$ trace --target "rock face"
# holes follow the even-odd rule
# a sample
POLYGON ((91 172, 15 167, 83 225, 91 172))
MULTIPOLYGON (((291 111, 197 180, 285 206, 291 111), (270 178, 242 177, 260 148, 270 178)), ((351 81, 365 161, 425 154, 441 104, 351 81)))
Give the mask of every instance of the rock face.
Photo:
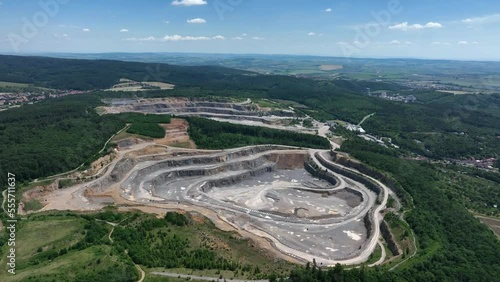
POLYGON ((382 235, 384 239, 388 244, 388 246, 394 256, 397 256, 401 254, 401 252, 397 244, 393 235, 390 231, 388 225, 385 220, 383 221, 382 221, 380 226, 382 235))
POLYGON ((318 160, 322 165, 331 170, 335 172, 346 176, 352 179, 361 183, 374 192, 378 195, 380 196, 381 194, 382 188, 376 183, 366 178, 362 175, 342 168, 331 164, 331 163, 326 161, 322 155, 318 153, 314 154, 318 160))
POLYGON ((276 163, 277 167, 277 169, 293 169, 302 168, 304 167, 304 163, 308 157, 307 151, 302 153, 292 154, 283 154, 275 153, 271 154, 270 159, 272 162, 276 163))

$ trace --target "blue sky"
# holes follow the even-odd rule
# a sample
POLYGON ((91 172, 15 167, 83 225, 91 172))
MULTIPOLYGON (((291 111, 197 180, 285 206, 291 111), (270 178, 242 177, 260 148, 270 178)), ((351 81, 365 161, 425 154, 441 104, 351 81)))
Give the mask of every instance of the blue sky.
POLYGON ((296 54, 359 57, 399 57, 472 60, 500 60, 500 1, 479 0, 313 0, 126 0, 0 0, 0 53, 53 52, 95 53, 104 52, 174 52, 296 54))

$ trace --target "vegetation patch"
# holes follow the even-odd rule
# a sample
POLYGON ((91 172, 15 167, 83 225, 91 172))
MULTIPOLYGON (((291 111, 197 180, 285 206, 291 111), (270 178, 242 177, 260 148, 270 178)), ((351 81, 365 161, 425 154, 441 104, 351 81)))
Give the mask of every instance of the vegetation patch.
POLYGON ((211 149, 222 149, 240 147, 251 145, 268 144, 275 144, 309 148, 326 149, 330 148, 330 144, 328 140, 319 136, 288 131, 252 126, 248 126, 214 121, 207 119, 195 117, 190 117, 186 119, 190 125, 188 132, 191 138, 196 144, 198 148, 211 149))
POLYGON ((132 123, 132 125, 127 129, 127 133, 135 134, 154 138, 163 138, 165 135, 165 129, 159 125, 155 123, 132 123))

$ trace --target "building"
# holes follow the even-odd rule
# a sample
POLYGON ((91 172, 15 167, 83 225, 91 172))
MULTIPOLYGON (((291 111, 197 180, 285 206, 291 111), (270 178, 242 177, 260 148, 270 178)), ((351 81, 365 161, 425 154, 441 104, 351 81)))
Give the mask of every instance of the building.
POLYGON ((411 95, 407 96, 406 95, 405 102, 406 103, 413 103, 417 101, 417 98, 415 96, 411 95))

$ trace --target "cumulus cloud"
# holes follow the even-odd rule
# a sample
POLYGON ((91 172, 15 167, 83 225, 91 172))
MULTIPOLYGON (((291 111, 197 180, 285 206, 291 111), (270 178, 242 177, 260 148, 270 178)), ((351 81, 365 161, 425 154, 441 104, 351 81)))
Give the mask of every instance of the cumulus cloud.
POLYGON ((85 32, 90 32, 90 29, 86 28, 83 28, 82 31, 85 32))
POLYGON ((400 45, 401 43, 401 42, 397 40, 393 40, 389 42, 389 44, 394 45, 400 45))
POLYGON ((192 18, 194 19, 189 19, 188 18, 187 23, 194 24, 202 24, 206 23, 206 20, 202 18, 192 18))
POLYGON ((129 41, 155 41, 158 39, 152 36, 149 37, 141 38, 127 38, 124 40, 129 41))
POLYGON ((461 45, 468 45, 469 44, 468 41, 460 41, 456 44, 461 45))
POLYGON ((243 38, 241 37, 235 37, 232 39, 237 40, 243 40, 243 38))
POLYGON ((308 34, 309 36, 313 36, 317 34, 313 32, 309 32, 308 34))
POLYGON ((129 32, 129 30, 127 29, 121 29, 120 32, 129 32))
POLYGON ((177 6, 192 6, 205 5, 208 3, 204 0, 174 0, 172 3, 172 5, 177 6))
POLYGON ((389 29, 396 30, 404 30, 402 31, 413 30, 428 29, 435 28, 441 28, 443 27, 442 24, 441 24, 437 22, 429 22, 423 25, 421 24, 411 24, 411 26, 408 22, 405 22, 397 24, 389 26, 389 29))
POLYGON ((253 40, 264 40, 264 38, 260 37, 255 36, 257 37, 252 37, 253 40))
POLYGON ((185 36, 179 35, 175 34, 177 35, 167 35, 163 37, 153 37, 153 36, 142 38, 127 38, 124 40, 129 41, 157 41, 161 42, 174 41, 197 41, 218 40, 223 40, 226 38, 225 37, 221 35, 211 36, 213 37, 203 36, 185 36))
POLYGON ((325 12, 332 12, 332 9, 331 8, 327 8, 326 10, 325 8, 325 12))
POLYGON ((491 14, 493 15, 488 15, 479 17, 475 17, 464 19, 460 22, 467 24, 484 24, 498 22, 500 21, 500 14, 491 14))

